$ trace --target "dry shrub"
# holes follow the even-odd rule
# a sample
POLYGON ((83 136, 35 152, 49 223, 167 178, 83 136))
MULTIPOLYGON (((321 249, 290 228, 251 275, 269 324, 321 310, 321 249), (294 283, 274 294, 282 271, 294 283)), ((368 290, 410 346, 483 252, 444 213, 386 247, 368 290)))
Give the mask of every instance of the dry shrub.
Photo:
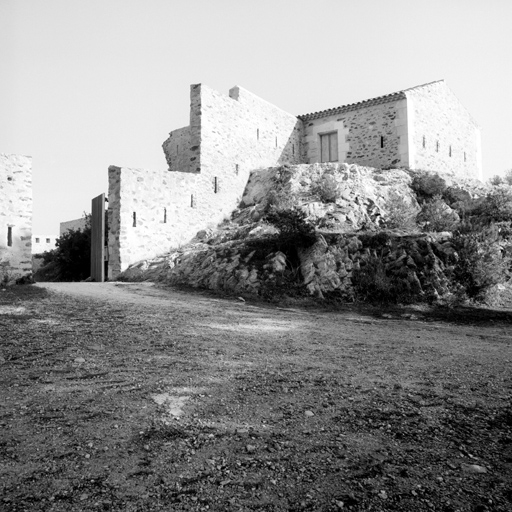
POLYGON ((383 221, 382 226, 389 229, 400 229, 406 231, 417 231, 417 226, 416 221, 417 211, 415 207, 403 197, 393 192, 388 199, 385 207, 387 211, 386 217, 383 221))
POLYGON ((340 196, 340 185, 336 179, 332 174, 324 174, 321 179, 317 182, 315 187, 313 188, 313 192, 318 195, 322 202, 327 203, 335 203, 340 196))
POLYGON ((430 200, 423 203, 421 210, 418 215, 417 220, 422 227, 424 231, 434 232, 451 231, 455 229, 459 223, 460 219, 456 211, 455 211, 448 206, 440 195, 436 195, 430 200))
POLYGON ((364 302, 381 303, 409 303, 418 302, 425 300, 419 282, 407 268, 403 268, 400 272, 390 272, 386 270, 386 266, 383 260, 377 256, 371 256, 358 270, 354 270, 352 276, 352 281, 356 299, 364 302))
POLYGON ((420 203, 439 195, 442 195, 447 188, 447 184, 444 178, 435 172, 419 171, 413 178, 411 186, 417 197, 420 203))
POLYGON ((511 243, 510 230, 505 230, 497 224, 491 224, 484 227, 467 220, 455 234, 452 240, 452 245, 456 252, 456 261, 452 269, 451 281, 455 288, 462 288, 466 296, 471 299, 480 300, 484 298, 487 291, 496 284, 505 282, 511 277, 511 270, 512 258, 508 249, 511 243))

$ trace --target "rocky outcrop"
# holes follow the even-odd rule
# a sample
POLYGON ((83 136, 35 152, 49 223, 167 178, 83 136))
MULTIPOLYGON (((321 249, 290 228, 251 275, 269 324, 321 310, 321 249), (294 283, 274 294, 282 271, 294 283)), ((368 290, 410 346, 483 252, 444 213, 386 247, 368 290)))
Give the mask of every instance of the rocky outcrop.
MULTIPOLYGON (((264 294, 266 290, 293 281, 308 293, 320 297, 333 294, 351 299, 358 279, 378 262, 388 279, 398 281, 418 297, 435 298, 449 292, 447 274, 454 259, 449 233, 406 233, 399 230, 382 232, 398 200, 414 214, 420 210, 412 185, 416 174, 402 170, 379 170, 355 165, 330 163, 269 168, 252 173, 238 209, 233 212, 232 218, 214 230, 201 230, 190 244, 154 260, 141 262, 129 268, 121 277, 128 280, 147 280, 243 294, 264 294), (290 209, 301 210, 316 232, 313 244, 280 250, 278 229, 263 220, 268 210, 283 211, 290 209)), ((475 196, 474 188, 454 183, 448 179, 429 176, 422 185, 425 195, 450 188, 453 201, 462 201, 475 196)))

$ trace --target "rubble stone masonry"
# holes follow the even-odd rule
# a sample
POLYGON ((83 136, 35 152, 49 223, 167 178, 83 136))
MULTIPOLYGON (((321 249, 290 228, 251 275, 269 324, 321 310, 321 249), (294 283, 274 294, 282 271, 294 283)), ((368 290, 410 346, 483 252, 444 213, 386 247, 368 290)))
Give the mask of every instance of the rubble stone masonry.
POLYGON ((443 80, 406 90, 409 121, 411 128, 411 168, 447 172, 463 177, 469 176, 482 179, 482 162, 479 127, 465 108, 447 86, 443 80))
POLYGON ((111 166, 109 170, 109 278, 114 278, 132 263, 161 254, 191 240, 199 230, 218 225, 239 205, 251 171, 281 164, 301 163, 302 124, 300 120, 239 87, 232 88, 227 96, 203 85, 191 85, 190 126, 173 131, 163 145, 164 152, 169 168, 161 171, 122 168, 111 166))
POLYGON ((409 165, 408 154, 407 108, 405 98, 399 100, 370 105, 323 116, 315 119, 304 119, 304 126, 306 163, 321 163, 320 139, 321 135, 337 131, 338 143, 338 161, 380 168, 384 167, 409 165))
POLYGON ((32 220, 32 158, 27 156, 0 154, 0 281, 13 279, 32 272, 31 252, 32 220))

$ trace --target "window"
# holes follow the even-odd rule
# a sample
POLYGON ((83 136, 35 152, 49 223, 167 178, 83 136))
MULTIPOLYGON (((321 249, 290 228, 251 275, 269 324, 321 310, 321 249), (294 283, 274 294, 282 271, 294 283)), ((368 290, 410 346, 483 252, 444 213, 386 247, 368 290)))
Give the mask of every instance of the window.
POLYGON ((449 149, 449 157, 453 156, 452 155, 452 147, 450 144, 449 149))
POLYGON ((464 152, 464 162, 468 161, 467 160, 466 152, 464 152))
POLYGON ((46 238, 46 243, 50 243, 51 241, 51 239, 50 238, 46 238))
POLYGON ((164 210, 164 217, 163 222, 166 223, 167 223, 167 211, 165 207, 164 210))
POLYGON ((8 226, 7 239, 7 246, 12 246, 12 227, 10 226, 8 226))
POLYGON ((423 149, 427 148, 426 147, 426 138, 427 137, 423 136, 422 145, 423 149))
POLYGON ((334 162, 338 161, 338 145, 337 132, 334 132, 326 134, 320 135, 321 157, 321 162, 334 162))
POLYGON ((35 237, 37 238, 35 238, 35 243, 40 243, 40 238, 35 237))
POLYGON ((380 147, 383 148, 384 148, 384 136, 381 136, 380 139, 380 147))
POLYGON ((135 227, 136 227, 137 223, 136 216, 136 212, 133 212, 133 222, 132 226, 135 227))
POLYGON ((218 193, 219 191, 218 182, 218 178, 216 177, 214 177, 214 193, 218 193))
POLYGON ((440 145, 438 139, 436 142, 436 152, 439 152, 439 149, 440 145))

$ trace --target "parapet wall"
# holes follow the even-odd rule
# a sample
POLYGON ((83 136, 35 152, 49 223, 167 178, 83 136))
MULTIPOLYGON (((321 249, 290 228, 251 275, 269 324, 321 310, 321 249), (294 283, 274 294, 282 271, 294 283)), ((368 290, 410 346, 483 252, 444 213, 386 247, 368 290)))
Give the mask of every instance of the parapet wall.
POLYGON ((411 168, 418 169, 434 170, 440 172, 447 172, 458 176, 482 179, 482 168, 480 134, 480 129, 466 109, 446 85, 444 81, 440 81, 406 90, 408 108, 411 130, 411 168))
POLYGON ((164 171, 152 171, 111 166, 109 172, 109 277, 114 278, 134 262, 156 256, 191 240, 199 230, 219 225, 239 205, 251 171, 285 163, 301 163, 302 124, 300 120, 239 87, 230 90, 229 97, 200 84, 191 86, 191 102, 190 125, 172 132, 162 146, 169 168, 164 171))
POLYGON ((9 280, 31 272, 32 268, 31 254, 32 218, 32 158, 25 156, 0 154, 0 281, 6 278, 9 280))

